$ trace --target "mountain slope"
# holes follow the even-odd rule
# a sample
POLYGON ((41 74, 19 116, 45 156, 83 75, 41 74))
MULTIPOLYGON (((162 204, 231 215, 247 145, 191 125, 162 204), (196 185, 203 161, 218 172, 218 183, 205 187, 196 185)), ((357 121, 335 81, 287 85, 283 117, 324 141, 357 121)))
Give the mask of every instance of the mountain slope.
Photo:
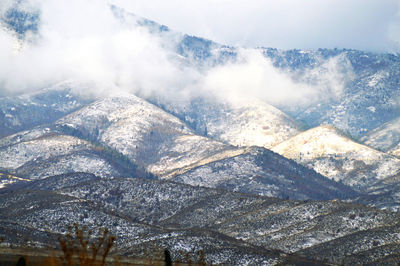
POLYGON ((142 255, 156 247, 167 247, 176 259, 179 255, 179 250, 183 250, 193 255, 204 249, 207 263, 225 263, 239 265, 244 263, 265 264, 288 263, 288 260, 312 262, 313 258, 335 263, 358 256, 358 263, 369 260, 377 261, 387 258, 388 253, 379 253, 372 259, 367 253, 390 246, 397 249, 399 239, 397 222, 399 218, 398 214, 336 201, 292 201, 190 186, 171 182, 145 179, 103 179, 93 176, 82 177, 71 174, 57 177, 51 177, 34 182, 30 191, 15 187, 10 191, 0 190, 0 221, 1 227, 0 234, 7 242, 11 241, 18 245, 22 244, 21 237, 27 235, 26 228, 42 228, 35 231, 30 230, 31 238, 38 246, 52 246, 49 235, 58 235, 70 223, 76 222, 94 229, 99 222, 117 236, 116 253, 128 255, 142 255), (308 258, 292 256, 292 251, 308 258), (76 182, 77 178, 83 178, 85 182, 76 182), (59 186, 58 180, 66 181, 63 185, 59 186))
MULTIPOLYGON (((296 199, 321 199, 348 198, 356 195, 352 190, 345 186, 335 183, 316 173, 280 156, 262 148, 238 148, 198 135, 184 123, 174 116, 140 98, 130 94, 117 94, 94 102, 60 119, 53 125, 39 127, 12 135, 0 140, 0 156, 4 159, 0 166, 4 170, 25 178, 33 179, 70 172, 87 172, 102 176, 147 176, 144 172, 140 172, 141 167, 162 178, 172 178, 176 181, 194 185, 223 188, 242 192, 296 199), (114 152, 117 156, 109 156, 108 152, 114 152), (127 163, 121 165, 121 161, 127 163)), ((254 123, 248 118, 247 124, 254 123)), ((277 110, 276 113, 285 117, 277 110)))
POLYGON ((155 175, 164 176, 172 175, 174 171, 194 166, 228 156, 240 154, 242 151, 228 145, 197 135, 177 118, 140 98, 130 94, 126 94, 117 96, 105 98, 87 106, 59 120, 56 124, 65 132, 93 140, 112 148, 125 155, 134 162, 142 166, 155 175))
POLYGON ((233 100, 213 98, 204 98, 201 97, 193 99, 189 104, 170 103, 163 99, 157 99, 152 101, 159 106, 183 120, 198 134, 210 137, 217 140, 236 146, 256 146, 270 148, 283 141, 301 132, 301 125, 287 115, 276 108, 266 103, 256 99, 248 100, 233 100))
POLYGON ((396 145, 400 143, 400 117, 386 123, 371 131, 360 139, 366 144, 376 149, 384 151, 388 151, 395 148, 396 145))
POLYGON ((400 70, 400 56, 388 53, 375 53, 344 49, 292 50, 282 50, 270 48, 260 49, 266 57, 271 58, 275 66, 287 72, 297 81, 305 82, 312 85, 326 88, 327 92, 336 91, 336 96, 324 98, 309 105, 296 107, 283 104, 277 107, 287 112, 297 119, 302 120, 313 127, 323 124, 330 124, 354 137, 359 137, 388 121, 398 117, 400 113, 398 102, 399 93, 398 89, 399 83, 398 74, 400 70))
MULTIPOLYGON (((119 186, 125 188, 130 187, 141 190, 145 188, 142 192, 128 193, 132 195, 137 195, 136 202, 144 195, 151 195, 152 200, 147 202, 152 205, 156 204, 160 209, 155 213, 150 217, 159 217, 156 219, 148 217, 147 221, 175 228, 206 228, 252 244, 258 247, 272 248, 290 252, 295 252, 308 255, 312 254, 309 258, 327 259, 332 262, 336 262, 351 255, 359 254, 373 248, 398 242, 398 235, 394 233, 398 227, 397 223, 398 215, 390 212, 383 212, 355 205, 336 202, 308 202, 284 201, 271 198, 253 196, 201 188, 194 194, 182 201, 183 197, 191 187, 174 184, 167 182, 159 183, 156 188, 150 189, 148 180, 125 180, 137 184, 133 186, 127 184, 119 186), (349 252, 344 249, 338 249, 332 256, 330 252, 332 243, 343 241, 342 246, 351 245, 352 241, 352 235, 358 235, 358 238, 369 239, 364 242, 358 241, 356 246, 349 252), (318 254, 312 253, 310 247, 320 248, 318 254), (172 212, 165 216, 164 206, 172 212), (166 197, 164 193, 176 195, 166 197), (180 207, 180 202, 184 202, 184 206, 180 207), (386 230, 380 230, 384 226, 386 230), (169 206, 174 206, 172 210, 169 206), (378 244, 373 244, 374 240, 378 244)), ((93 185, 88 184, 87 188, 79 186, 70 188, 68 194, 78 197, 88 197, 93 201, 101 195, 107 195, 107 191, 101 190, 95 194, 84 192, 93 185)), ((106 197, 108 202, 114 202, 110 199, 116 199, 119 204, 114 205, 118 210, 122 205, 115 193, 106 197)), ((103 189, 110 190, 110 181, 104 181, 108 184, 99 184, 103 189)), ((136 208, 128 204, 124 209, 131 213, 136 208)), ((120 193, 124 194, 128 192, 119 189, 120 193)), ((383 254, 377 257, 384 257, 383 254)), ((129 202, 129 198, 124 198, 129 202)))
POLYGON ((357 194, 348 187, 330 180, 305 167, 300 166, 294 162, 263 148, 250 148, 243 154, 233 157, 227 158, 217 161, 195 168, 180 175, 175 176, 172 180, 177 182, 184 183, 195 186, 202 186, 214 188, 219 188, 228 190, 282 198, 299 199, 324 199, 347 198, 355 196, 357 194))
POLYGON ((85 88, 86 85, 80 83, 67 81, 69 82, 62 82, 51 87, 35 92, 13 97, 6 97, 0 98, 0 138, 24 130, 32 128, 35 126, 53 122, 65 115, 79 109, 91 100, 74 93, 74 90, 78 90, 78 88, 85 88))
MULTIPOLYGON (((95 178, 92 182, 77 185, 78 190, 74 192, 67 187, 62 191, 55 192, 49 191, 16 190, 0 193, 1 203, 0 210, 1 216, 0 221, 1 227, 0 234, 6 243, 12 243, 17 246, 24 244, 24 237, 29 237, 30 241, 36 243, 32 246, 53 248, 56 244, 55 238, 63 232, 67 226, 75 222, 86 226, 90 229, 96 230, 98 222, 104 227, 109 228, 111 233, 117 237, 114 254, 128 256, 157 257, 159 249, 169 248, 174 259, 186 259, 178 252, 186 252, 195 258, 200 250, 205 251, 207 263, 224 263, 240 265, 246 262, 275 264, 286 259, 279 257, 279 253, 291 257, 280 251, 271 251, 265 248, 255 246, 243 241, 207 229, 191 228, 184 229, 160 226, 157 222, 175 211, 190 205, 209 194, 217 195, 222 192, 193 189, 183 185, 139 179, 119 179, 109 182, 95 178), (66 194, 80 195, 72 198, 66 194), (159 212, 158 205, 162 210, 168 213, 159 212), (189 193, 194 193, 197 197, 192 197, 189 193), (32 230, 28 228, 41 228, 38 230, 32 230), (140 216, 145 213, 148 218, 140 216), (118 195, 119 190, 124 195, 118 195)), ((45 188, 39 183, 55 183, 48 179, 35 182, 37 187, 45 188)), ((62 180, 70 180, 76 177, 69 175, 63 175, 62 180)))
POLYGON ((38 179, 59 174, 74 172, 87 172, 96 174, 105 177, 127 175, 125 174, 135 175, 134 167, 129 170, 125 167, 120 166, 117 161, 112 161, 105 151, 98 147, 84 140, 71 136, 65 135, 52 131, 48 128, 42 129, 38 128, 31 133, 22 134, 25 139, 20 139, 13 135, 7 138, 0 147, 0 169, 28 179, 38 179))
POLYGON ((302 164, 312 168, 321 174, 335 180, 340 181, 347 185, 349 185, 358 190, 362 190, 367 188, 371 184, 378 179, 382 179, 396 174, 400 169, 400 160, 394 157, 357 143, 344 136, 334 128, 330 126, 320 126, 302 133, 285 142, 282 143, 273 148, 274 151, 288 158, 293 159, 302 164))
POLYGON ((207 133, 212 137, 234 145, 243 146, 258 146, 267 148, 271 148, 277 144, 282 142, 299 133, 300 129, 299 123, 297 123, 285 114, 272 106, 256 100, 242 104, 232 105, 228 110, 224 109, 221 110, 221 115, 217 117, 211 117, 207 124, 207 133))

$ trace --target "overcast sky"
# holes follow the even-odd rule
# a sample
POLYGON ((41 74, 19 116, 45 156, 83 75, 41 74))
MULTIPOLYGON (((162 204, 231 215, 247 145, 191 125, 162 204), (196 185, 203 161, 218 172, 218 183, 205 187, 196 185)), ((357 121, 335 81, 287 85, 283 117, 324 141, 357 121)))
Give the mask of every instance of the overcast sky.
POLYGON ((166 25, 175 30, 190 34, 208 38, 224 44, 252 47, 263 46, 287 49, 294 48, 310 49, 319 48, 350 48, 375 51, 391 51, 399 45, 400 37, 400 0, 150 0, 111 0, 115 3, 137 14, 151 19, 166 25))

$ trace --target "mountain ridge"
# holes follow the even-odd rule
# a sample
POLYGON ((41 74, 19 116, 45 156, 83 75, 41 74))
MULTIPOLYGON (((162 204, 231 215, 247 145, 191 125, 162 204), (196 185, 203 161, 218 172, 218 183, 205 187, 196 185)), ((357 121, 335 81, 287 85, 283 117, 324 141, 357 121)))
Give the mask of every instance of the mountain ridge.
POLYGON ((302 164, 307 165, 322 174, 330 178, 352 186, 358 190, 368 187, 373 181, 386 178, 395 175, 400 169, 400 162, 397 158, 355 142, 346 137, 333 127, 325 125, 310 129, 302 133, 283 143, 277 145, 272 150, 286 157, 294 159, 302 164))

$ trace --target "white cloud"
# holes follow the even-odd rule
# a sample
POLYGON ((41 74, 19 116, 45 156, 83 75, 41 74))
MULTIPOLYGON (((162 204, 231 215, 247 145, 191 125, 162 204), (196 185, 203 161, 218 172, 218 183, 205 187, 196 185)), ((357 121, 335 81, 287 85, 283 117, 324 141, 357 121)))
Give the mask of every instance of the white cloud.
POLYGON ((352 70, 347 60, 342 56, 335 57, 322 62, 322 65, 302 73, 303 78, 296 82, 288 73, 274 67, 271 61, 263 56, 259 51, 251 49, 241 49, 239 53, 239 58, 236 62, 227 64, 210 69, 204 80, 204 87, 209 90, 216 93, 222 98, 226 98, 235 101, 248 98, 259 98, 274 105, 297 105, 308 104, 312 102, 324 100, 341 96, 345 88, 346 82, 351 76, 352 70))
POLYGON ((120 86, 134 91, 145 90, 149 91, 160 90, 177 84, 180 76, 181 69, 170 61, 171 52, 163 48, 158 36, 152 35, 144 27, 125 27, 112 13, 106 1, 59 0, 59 1, 46 0, 41 3, 41 25, 39 31, 39 37, 35 39, 17 54, 13 51, 16 41, 8 32, 4 31, 0 33, 5 36, 0 39, 0 80, 4 91, 16 92, 43 86, 65 79, 77 79, 99 83, 104 87, 120 86))
MULTIPOLYGON (((225 65, 199 71, 187 64, 187 59, 183 59, 173 52, 167 44, 176 42, 177 35, 172 34, 163 36, 151 34, 148 30, 132 22, 127 25, 113 15, 107 1, 97 0, 45 0, 38 2, 30 2, 33 7, 41 10, 41 25, 37 36, 16 55, 14 47, 17 39, 8 32, 0 31, 0 86, 3 91, 17 93, 39 88, 68 79, 74 79, 85 82, 94 82, 106 91, 95 91, 103 94, 116 88, 147 96, 155 93, 160 96, 178 100, 201 94, 212 94, 225 98, 234 98, 255 97, 276 105, 298 103, 303 104, 329 97, 337 97, 343 90, 347 76, 342 72, 351 73, 348 68, 343 71, 340 67, 347 65, 341 58, 335 58, 322 63, 322 67, 311 70, 306 76, 312 81, 310 86, 305 80, 295 81, 287 73, 274 67, 271 62, 254 49, 240 49, 238 60, 225 65)), ((219 0, 219 4, 226 4, 228 0, 219 0)))

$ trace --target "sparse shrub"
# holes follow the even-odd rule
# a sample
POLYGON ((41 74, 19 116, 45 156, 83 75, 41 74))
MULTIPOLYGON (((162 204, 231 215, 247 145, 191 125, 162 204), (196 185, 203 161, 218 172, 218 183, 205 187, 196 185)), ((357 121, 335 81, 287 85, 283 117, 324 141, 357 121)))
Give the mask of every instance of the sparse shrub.
POLYGON ((205 254, 203 250, 202 250, 198 253, 200 253, 199 255, 198 262, 196 262, 200 265, 207 265, 205 261, 205 254))
POLYGON ((179 265, 182 263, 186 265, 200 265, 204 266, 208 264, 205 261, 205 254, 203 250, 200 250, 197 255, 197 259, 196 256, 196 254, 194 254, 195 258, 193 259, 190 253, 185 251, 179 251, 180 256, 182 259, 183 260, 179 259, 176 262, 177 265, 179 265))
POLYGON ((112 247, 115 240, 115 237, 109 234, 109 230, 100 228, 97 237, 92 237, 92 231, 90 230, 86 231, 86 227, 79 227, 76 223, 72 226, 68 226, 68 231, 63 238, 62 236, 58 238, 64 257, 61 259, 68 265, 76 265, 79 261, 79 265, 83 265, 87 266, 92 265, 105 265, 105 261, 112 247))

